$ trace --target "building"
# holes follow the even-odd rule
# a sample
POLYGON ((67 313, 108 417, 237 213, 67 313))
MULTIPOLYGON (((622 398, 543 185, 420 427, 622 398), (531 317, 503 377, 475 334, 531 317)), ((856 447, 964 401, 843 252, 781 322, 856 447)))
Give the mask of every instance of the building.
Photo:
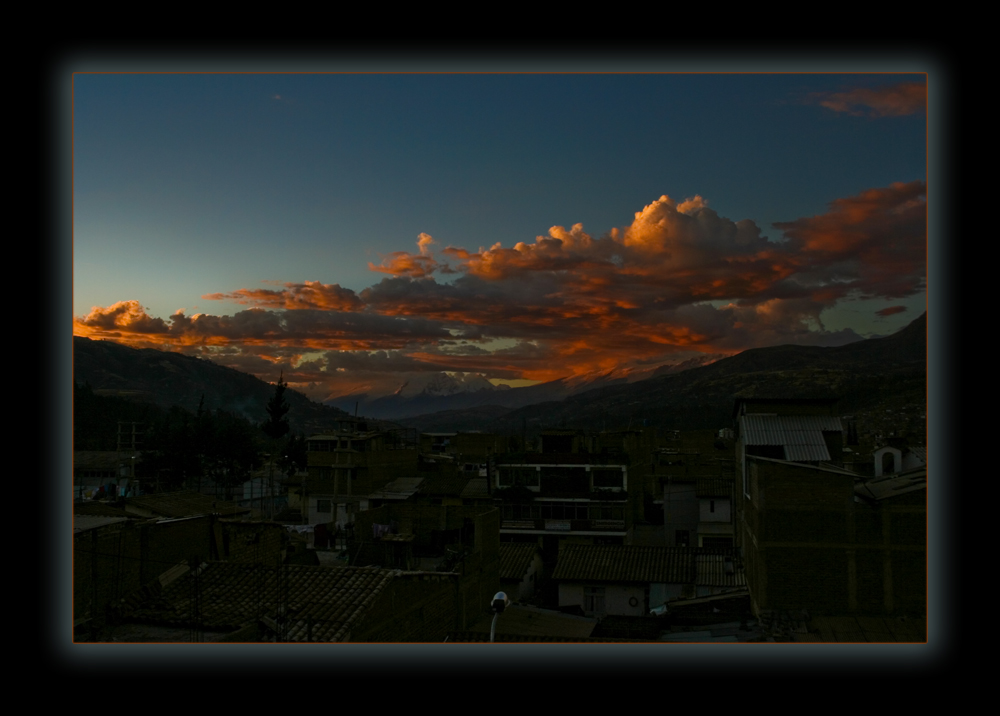
MULTIPOLYGON (((459 574, 384 569, 375 567, 284 566, 272 568, 242 564, 206 562, 184 572, 131 611, 126 618, 134 623, 183 629, 192 641, 260 642, 265 641, 302 642, 443 642, 450 631, 466 629, 488 605, 488 601, 478 612, 463 619, 459 574)), ((133 640, 144 641, 140 633, 133 640)))
POLYGON ((926 469, 880 478, 861 479, 853 473, 831 465, 810 465, 757 456, 746 456, 747 494, 737 492, 738 538, 742 551, 754 614, 770 610, 806 610, 814 616, 906 614, 918 617, 926 616, 926 469))
POLYGON ((511 601, 517 603, 524 602, 535 595, 537 585, 543 574, 543 561, 537 543, 508 543, 500 543, 500 585, 501 591, 505 592, 511 601))
POLYGON ((499 513, 496 508, 455 505, 438 505, 405 501, 389 503, 357 514, 348 540, 347 561, 353 565, 400 569, 405 571, 444 572, 457 574, 460 603, 465 615, 461 619, 472 618, 482 610, 488 609, 493 596, 500 589, 499 574, 500 564, 499 513))
POLYGON ((599 455, 564 453, 530 453, 516 456, 509 455, 499 460, 496 471, 493 494, 501 500, 501 534, 505 541, 540 542, 544 551, 554 558, 560 541, 623 544, 627 533, 628 468, 620 456, 605 458, 599 455))
POLYGON ((334 524, 343 527, 353 521, 356 513, 369 508, 369 495, 384 490, 386 485, 400 477, 415 476, 417 471, 418 453, 414 446, 405 443, 398 434, 387 431, 368 430, 368 423, 357 421, 341 421, 332 431, 307 437, 307 452, 308 478, 304 479, 299 499, 306 513, 307 524, 334 524))
POLYGON ((617 615, 622 616, 644 616, 672 600, 733 593, 745 590, 745 581, 731 550, 703 548, 612 545, 565 545, 551 578, 558 584, 558 600, 560 608, 579 606, 583 614, 589 616, 617 615))
POLYGON ((662 499, 655 502, 662 505, 662 529, 643 541, 636 540, 632 543, 684 547, 732 547, 734 526, 732 504, 733 480, 733 460, 717 456, 718 450, 710 447, 707 454, 702 447, 671 447, 659 449, 652 455, 649 474, 659 482, 662 499))

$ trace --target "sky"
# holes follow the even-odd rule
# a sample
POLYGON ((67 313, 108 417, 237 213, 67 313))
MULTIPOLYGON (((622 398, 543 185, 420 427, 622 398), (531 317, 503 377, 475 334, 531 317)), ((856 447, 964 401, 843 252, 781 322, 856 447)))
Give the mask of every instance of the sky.
POLYGON ((76 73, 73 80, 73 334, 200 356, 274 382, 279 377, 317 401, 360 392, 378 395, 440 372, 515 386, 615 370, 635 374, 668 363, 780 344, 832 346, 896 331, 923 313, 927 304, 927 75, 919 74, 516 73, 512 74, 76 73))

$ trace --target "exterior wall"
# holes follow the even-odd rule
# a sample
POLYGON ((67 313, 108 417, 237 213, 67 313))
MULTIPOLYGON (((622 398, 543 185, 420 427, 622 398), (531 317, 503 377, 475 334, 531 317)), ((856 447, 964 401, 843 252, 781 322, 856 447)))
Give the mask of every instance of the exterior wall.
POLYGON ((758 460, 748 459, 750 499, 738 495, 740 519, 736 531, 743 549, 746 574, 753 610, 806 608, 814 615, 925 613, 926 523, 925 492, 921 491, 871 504, 855 500, 854 476, 775 461, 758 460))
POLYGON ((725 498, 701 498, 699 501, 699 520, 702 522, 718 522, 727 523, 732 521, 732 512, 730 500, 725 498), (715 511, 711 512, 711 504, 714 500, 715 511))
POLYGON ((667 482, 664 486, 664 519, 665 541, 666 546, 681 546, 677 540, 677 531, 687 531, 689 536, 689 545, 696 544, 700 512, 699 501, 696 497, 696 482, 692 479, 685 479, 680 481, 674 480, 667 482))
POLYGON ((884 447, 874 453, 874 475, 877 477, 886 474, 896 473, 900 472, 903 466, 902 451, 896 448, 890 447, 884 447), (888 471, 883 469, 884 462, 888 462, 891 466, 888 471), (884 456, 887 454, 891 456, 887 461, 884 456))
POLYGON ((650 587, 649 605, 651 610, 660 606, 670 600, 681 598, 690 593, 690 586, 681 584, 653 583, 650 587))
POLYGON ((648 612, 648 605, 647 588, 641 585, 621 585, 597 583, 580 583, 571 582, 559 584, 559 607, 579 605, 587 616, 602 616, 606 615, 627 616, 645 616, 648 612), (604 613, 588 612, 585 607, 585 591, 586 587, 600 587, 604 589, 604 613))

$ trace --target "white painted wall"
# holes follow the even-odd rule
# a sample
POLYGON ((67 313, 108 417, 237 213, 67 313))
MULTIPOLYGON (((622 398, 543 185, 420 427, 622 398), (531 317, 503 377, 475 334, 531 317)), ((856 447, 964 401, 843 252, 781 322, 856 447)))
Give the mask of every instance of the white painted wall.
POLYGON ((731 501, 727 498, 701 498, 699 508, 700 522, 722 522, 726 523, 731 522, 731 501), (715 511, 711 512, 711 504, 714 499, 715 511))

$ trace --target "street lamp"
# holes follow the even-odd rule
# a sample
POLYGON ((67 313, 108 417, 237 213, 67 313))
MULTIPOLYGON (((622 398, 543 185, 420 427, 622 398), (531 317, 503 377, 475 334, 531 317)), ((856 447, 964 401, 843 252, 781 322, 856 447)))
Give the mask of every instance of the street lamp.
POLYGON ((490 643, 494 642, 496 622, 499 614, 503 612, 510 602, 507 596, 504 592, 499 592, 494 595, 491 605, 494 615, 491 626, 490 639, 490 643))

